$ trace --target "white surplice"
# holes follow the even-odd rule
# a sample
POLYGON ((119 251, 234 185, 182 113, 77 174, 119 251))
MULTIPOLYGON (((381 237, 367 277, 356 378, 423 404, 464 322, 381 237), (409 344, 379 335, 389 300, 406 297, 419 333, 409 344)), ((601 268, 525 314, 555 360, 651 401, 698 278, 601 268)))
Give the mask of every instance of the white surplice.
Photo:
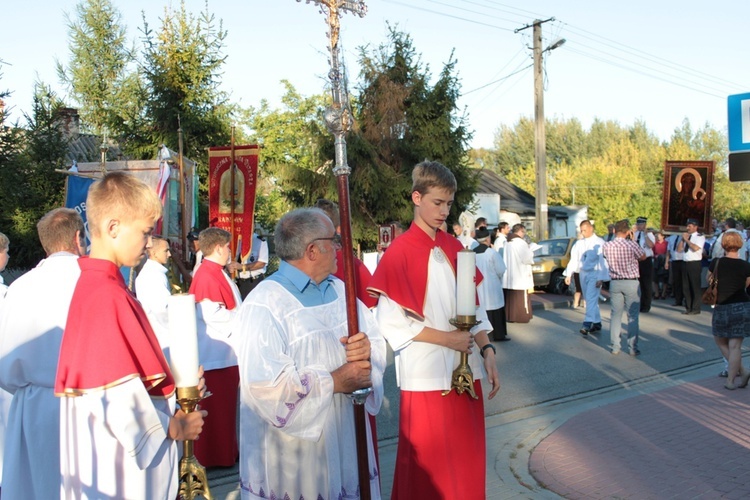
POLYGON ((10 498, 56 498, 59 493, 59 414, 60 402, 53 391, 61 339, 72 295, 79 276, 78 256, 65 252, 58 252, 39 262, 37 267, 15 280, 9 288, 0 322, 0 386, 14 394, 9 415, 5 441, 4 459, 5 479, 2 486, 3 496, 10 498))
POLYGON ((150 397, 141 379, 135 378, 107 389, 93 390, 77 397, 62 397, 60 405, 61 436, 60 442, 62 485, 59 497, 66 500, 112 498, 134 500, 157 499, 174 500, 178 492, 178 459, 176 441, 167 438, 170 418, 175 409, 175 397, 165 398, 150 397))
POLYGON ((499 253, 492 248, 488 248, 485 252, 476 254, 476 265, 482 274, 484 278, 477 288, 477 293, 479 297, 480 301, 485 310, 491 311, 503 308, 505 304, 504 295, 502 287, 502 277, 506 270, 504 259, 499 253))
MULTIPOLYGON (((357 498, 358 476, 352 404, 344 394, 333 394, 333 380, 330 373, 345 363, 345 351, 339 339, 347 336, 344 283, 335 278, 334 284, 338 299, 328 304, 306 307, 280 284, 272 280, 265 280, 249 295, 240 312, 241 336, 238 353, 241 385, 241 440, 240 475, 242 499, 266 497, 317 499, 357 498)), ((358 300, 360 329, 368 335, 371 345, 373 391, 365 402, 365 410, 371 414, 377 414, 383 398, 382 378, 386 360, 385 342, 380 334, 371 312, 358 300)), ((379 480, 368 420, 367 425, 371 497, 380 499, 379 480)))
POLYGON ((506 266, 506 271, 503 277, 503 288, 515 290, 528 290, 534 287, 532 268, 534 261, 534 257, 533 252, 529 246, 523 238, 516 237, 508 241, 504 247, 504 259, 506 266))
POLYGON ((236 342, 239 342, 237 332, 237 318, 242 300, 238 287, 225 272, 222 272, 223 277, 228 283, 234 296, 235 304, 234 309, 229 309, 222 303, 205 299, 196 304, 198 343, 200 362, 206 371, 225 368, 237 365, 237 357, 235 352, 236 342))
POLYGON ((158 262, 148 258, 135 280, 135 293, 145 312, 164 352, 168 351, 168 338, 169 334, 167 308, 169 299, 171 295, 167 275, 167 268, 158 262))
MULTIPOLYGON (((377 321, 381 331, 394 351, 397 382, 402 391, 426 391, 447 390, 451 388, 452 374, 460 361, 460 352, 439 345, 412 340, 427 326, 444 331, 452 331, 457 329, 448 322, 456 316, 456 277, 446 255, 440 247, 435 247, 430 254, 427 274, 428 278, 423 312, 426 319, 420 320, 412 315, 407 315, 401 306, 384 295, 380 295, 378 304, 375 310, 377 321)), ((469 364, 475 381, 487 377, 479 350, 475 347, 469 356, 469 364)), ((492 331, 485 309, 480 305, 476 311, 476 319, 481 322, 470 331, 475 334, 481 331, 492 331)))

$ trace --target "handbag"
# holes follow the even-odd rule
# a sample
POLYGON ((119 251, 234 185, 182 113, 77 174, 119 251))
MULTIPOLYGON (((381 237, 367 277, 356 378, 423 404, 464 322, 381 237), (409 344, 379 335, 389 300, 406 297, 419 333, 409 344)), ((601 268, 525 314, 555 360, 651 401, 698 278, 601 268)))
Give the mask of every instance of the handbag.
POLYGON ((708 287, 702 295, 701 299, 704 304, 712 306, 716 304, 717 300, 718 292, 718 269, 719 263, 721 259, 718 259, 716 264, 709 280, 708 287))

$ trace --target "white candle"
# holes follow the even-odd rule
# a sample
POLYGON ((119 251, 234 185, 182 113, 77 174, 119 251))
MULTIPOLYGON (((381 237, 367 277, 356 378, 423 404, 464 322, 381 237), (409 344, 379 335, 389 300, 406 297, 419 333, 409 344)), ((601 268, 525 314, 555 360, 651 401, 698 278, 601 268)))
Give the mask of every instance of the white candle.
POLYGON ((474 251, 465 249, 458 252, 457 265, 457 316, 476 316, 476 287, 475 283, 476 269, 475 259, 476 255, 474 251))
POLYGON ((195 296, 187 293, 169 296, 168 304, 170 364, 176 387, 196 387, 199 382, 198 372, 199 366, 195 301, 195 296))

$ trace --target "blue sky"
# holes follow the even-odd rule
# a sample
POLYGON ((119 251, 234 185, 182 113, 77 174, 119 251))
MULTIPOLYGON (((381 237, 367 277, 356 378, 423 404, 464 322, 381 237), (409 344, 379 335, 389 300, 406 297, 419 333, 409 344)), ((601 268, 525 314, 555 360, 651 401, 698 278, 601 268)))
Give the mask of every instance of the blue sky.
MULTIPOLYGON (((412 35, 415 47, 435 76, 454 50, 463 94, 459 104, 466 109, 475 147, 491 147, 495 131, 503 124, 511 126, 522 116, 533 117, 533 78, 530 28, 519 33, 513 31, 538 19, 556 18, 543 25, 544 47, 560 36, 568 41, 545 58, 545 113, 548 118, 577 118, 588 128, 594 118, 615 120, 625 126, 642 119, 654 134, 666 141, 686 117, 695 129, 707 123, 720 130, 726 131, 726 96, 750 91, 750 67, 746 51, 750 44, 750 2, 743 0, 632 0, 626 3, 601 0, 528 0, 524 2, 489 0, 370 0, 366 17, 343 16, 341 43, 351 82, 357 81, 356 48, 366 45, 376 46, 386 41, 386 20, 412 35)), ((293 0, 209 0, 209 8, 229 31, 226 41, 227 60, 222 87, 244 106, 256 106, 262 98, 277 104, 283 89, 279 82, 286 78, 305 96, 325 91, 327 67, 325 21, 315 5, 293 0)), ((15 119, 30 108, 32 87, 37 77, 61 91, 55 71, 55 59, 68 63, 67 30, 64 12, 73 13, 76 0, 28 0, 24 2, 7 2, 3 7, 3 28, 0 32, 0 59, 4 61, 0 87, 14 92, 7 102, 15 119)), ((156 28, 169 1, 147 0, 114 0, 132 39, 137 39, 143 10, 152 28, 156 28)), ((204 0, 186 0, 187 9, 198 14, 204 7, 204 0)))

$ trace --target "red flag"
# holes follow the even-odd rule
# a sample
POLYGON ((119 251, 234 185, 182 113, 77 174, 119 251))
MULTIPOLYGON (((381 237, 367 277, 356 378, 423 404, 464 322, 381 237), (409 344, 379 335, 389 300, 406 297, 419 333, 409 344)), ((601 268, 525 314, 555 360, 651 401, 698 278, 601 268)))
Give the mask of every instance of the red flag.
POLYGON ((232 146, 209 148, 209 220, 211 226, 218 227, 232 233, 232 243, 233 255, 240 253, 243 261, 249 254, 252 241, 254 208, 256 196, 259 146, 255 145, 235 146, 233 151, 236 168, 232 179, 232 146), (234 182, 234 197, 231 189, 234 182), (235 251, 239 247, 240 252, 235 251))

